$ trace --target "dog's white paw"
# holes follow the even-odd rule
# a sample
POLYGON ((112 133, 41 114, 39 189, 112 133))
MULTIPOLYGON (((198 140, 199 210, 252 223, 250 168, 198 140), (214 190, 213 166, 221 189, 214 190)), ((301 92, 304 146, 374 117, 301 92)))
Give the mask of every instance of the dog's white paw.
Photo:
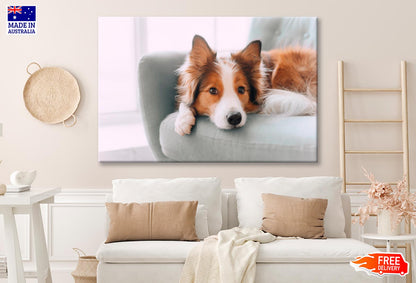
POLYGON ((178 115, 175 122, 175 130, 178 134, 182 136, 188 134, 190 134, 192 128, 194 124, 195 126, 195 116, 191 109, 185 105, 181 104, 180 106, 178 115))
POLYGON ((298 93, 284 90, 274 89, 269 91, 269 92, 265 99, 262 111, 262 113, 267 114, 274 114, 282 116, 314 115, 316 114, 316 102, 310 98, 303 94, 298 93))

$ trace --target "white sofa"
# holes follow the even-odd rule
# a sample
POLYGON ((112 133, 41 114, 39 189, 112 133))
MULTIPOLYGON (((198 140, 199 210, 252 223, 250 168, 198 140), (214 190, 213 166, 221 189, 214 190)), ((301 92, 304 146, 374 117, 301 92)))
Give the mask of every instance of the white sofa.
MULTIPOLYGON (((283 282, 287 283, 316 282, 381 282, 380 278, 368 275, 364 271, 357 272, 348 263, 357 256, 377 251, 377 249, 365 243, 350 238, 351 234, 351 214, 350 199, 348 195, 342 195, 342 202, 345 219, 345 233, 348 238, 330 238, 323 240, 304 239, 282 240, 260 245, 257 262, 256 282, 261 283, 283 282)), ((98 283, 179 282, 182 268, 189 251, 199 243, 182 241, 131 241, 103 244, 99 249, 97 255, 99 262, 97 279, 98 283)), ((227 229, 238 226, 236 190, 231 189, 221 191, 222 203, 222 229, 227 229)))

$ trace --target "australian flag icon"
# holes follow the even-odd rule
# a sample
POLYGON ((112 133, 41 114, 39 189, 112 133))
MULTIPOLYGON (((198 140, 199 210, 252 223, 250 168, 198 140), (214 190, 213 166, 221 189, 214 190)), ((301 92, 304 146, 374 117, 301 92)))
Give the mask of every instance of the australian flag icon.
POLYGON ((8 6, 8 21, 36 21, 36 6, 8 6))

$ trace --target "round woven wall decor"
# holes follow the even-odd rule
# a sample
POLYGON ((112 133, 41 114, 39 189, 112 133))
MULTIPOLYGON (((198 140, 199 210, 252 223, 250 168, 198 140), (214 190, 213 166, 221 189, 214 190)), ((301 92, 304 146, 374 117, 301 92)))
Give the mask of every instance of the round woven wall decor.
POLYGON ((35 118, 45 123, 50 124, 62 123, 68 127, 74 126, 77 120, 74 114, 80 102, 80 93, 78 83, 72 74, 62 68, 56 67, 51 67, 41 68, 39 64, 35 63, 30 63, 27 67, 26 71, 30 76, 25 85, 23 95, 26 108, 31 114, 35 118), (40 69, 33 73, 29 72, 30 65, 37 65, 40 69), (68 125, 65 121, 72 117, 72 123, 68 125))

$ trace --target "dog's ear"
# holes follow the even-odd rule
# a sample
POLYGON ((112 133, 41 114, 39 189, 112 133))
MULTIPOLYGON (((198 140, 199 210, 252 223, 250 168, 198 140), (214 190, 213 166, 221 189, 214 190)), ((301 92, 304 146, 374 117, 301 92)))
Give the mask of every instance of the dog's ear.
POLYGON ((261 62, 262 58, 261 53, 261 49, 262 45, 260 40, 256 40, 249 43, 242 51, 232 54, 231 57, 241 68, 244 73, 248 79, 250 86, 250 101, 255 105, 260 104, 259 98, 261 97, 264 90, 264 80, 262 70, 261 62))
POLYGON ((216 55, 209 46, 205 39, 201 36, 199 35, 195 35, 193 39, 192 45, 192 49, 189 56, 191 64, 192 64, 198 67, 202 67, 207 65, 211 63, 215 60, 216 55))
POLYGON ((261 49, 262 45, 260 40, 257 40, 250 42, 244 49, 236 54, 233 54, 233 56, 237 57, 239 62, 243 62, 247 64, 254 65, 259 64, 261 61, 261 49))
POLYGON ((183 103, 189 106, 193 104, 198 94, 200 80, 210 64, 214 62, 216 57, 216 53, 212 51, 205 39, 199 35, 195 35, 193 39, 192 49, 187 60, 178 71, 179 77, 177 89, 179 94, 177 98, 178 102, 183 103))

